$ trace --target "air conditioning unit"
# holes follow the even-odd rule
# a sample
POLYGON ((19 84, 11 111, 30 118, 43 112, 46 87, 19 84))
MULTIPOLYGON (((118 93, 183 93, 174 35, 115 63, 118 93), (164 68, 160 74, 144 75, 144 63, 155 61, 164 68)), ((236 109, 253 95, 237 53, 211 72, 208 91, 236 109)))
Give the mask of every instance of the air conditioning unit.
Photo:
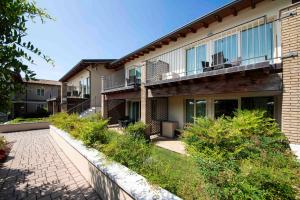
POLYGON ((175 130, 177 129, 178 125, 178 123, 173 121, 163 121, 162 124, 162 136, 164 136, 170 138, 174 138, 175 134, 175 130))

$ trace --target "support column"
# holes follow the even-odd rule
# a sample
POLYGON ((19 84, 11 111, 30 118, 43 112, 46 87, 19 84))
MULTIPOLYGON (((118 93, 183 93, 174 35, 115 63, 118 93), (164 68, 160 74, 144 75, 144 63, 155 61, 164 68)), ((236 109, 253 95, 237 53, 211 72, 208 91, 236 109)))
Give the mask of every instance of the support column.
POLYGON ((281 34, 282 46, 283 68, 283 85, 282 108, 282 130, 288 138, 290 142, 296 144, 300 144, 300 59, 299 55, 300 51, 300 3, 296 3, 290 7, 285 9, 281 11, 281 34))
POLYGON ((67 82, 62 82, 61 89, 61 112, 67 112, 67 82))
POLYGON ((151 114, 150 116, 151 108, 150 101, 148 97, 148 90, 145 86, 146 80, 146 63, 145 61, 142 65, 141 70, 141 121, 145 123, 148 127, 146 131, 146 133, 149 137, 150 139, 150 130, 151 114))
POLYGON ((108 107, 105 95, 101 93, 104 91, 104 78, 106 77, 102 76, 101 77, 101 92, 100 96, 101 100, 101 114, 102 118, 106 118, 108 117, 107 114, 107 105, 108 107))

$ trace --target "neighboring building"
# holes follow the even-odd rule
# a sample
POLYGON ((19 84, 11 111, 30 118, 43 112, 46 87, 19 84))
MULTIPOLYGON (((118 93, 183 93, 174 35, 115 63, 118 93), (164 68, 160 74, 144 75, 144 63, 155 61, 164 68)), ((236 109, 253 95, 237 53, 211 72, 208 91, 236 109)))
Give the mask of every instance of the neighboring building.
POLYGON ((59 107, 60 95, 61 83, 57 81, 40 79, 35 80, 28 80, 30 81, 23 80, 24 88, 25 89, 18 93, 13 97, 12 116, 13 118, 18 117, 31 116, 35 116, 42 112, 46 111, 50 113, 54 113, 60 111, 59 107), (51 98, 52 100, 51 104, 48 103, 51 98), (57 99, 57 101, 54 100, 57 99))
POLYGON ((193 123, 194 117, 203 116, 214 118, 224 115, 231 115, 235 109, 265 109, 270 117, 274 117, 281 126, 283 131, 292 143, 300 143, 300 57, 298 56, 300 49, 300 3, 295 0, 237 0, 208 14, 111 63, 106 65, 107 69, 115 70, 111 75, 105 76, 103 84, 102 115, 111 119, 110 123, 116 123, 121 119, 129 117, 131 121, 141 120, 149 125, 149 134, 162 133, 162 128, 165 121, 175 122, 178 128, 183 128, 186 123, 193 123))
POLYGON ((80 113, 90 108, 94 108, 95 111, 100 111, 101 103, 101 98, 102 80, 101 82, 102 77, 109 75, 114 70, 109 70, 105 67, 115 59, 83 59, 77 64, 59 80, 62 84, 62 92, 61 107, 63 111, 80 113))

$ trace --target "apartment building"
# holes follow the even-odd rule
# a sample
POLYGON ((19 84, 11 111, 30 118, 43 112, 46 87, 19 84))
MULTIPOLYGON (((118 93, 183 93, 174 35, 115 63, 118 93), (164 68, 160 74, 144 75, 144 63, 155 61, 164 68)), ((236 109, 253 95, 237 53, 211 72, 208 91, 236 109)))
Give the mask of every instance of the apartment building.
POLYGON ((131 121, 142 121, 149 125, 149 135, 163 132, 164 123, 172 123, 174 127, 181 129, 188 123, 193 123, 194 117, 203 116, 213 118, 232 115, 236 109, 263 109, 280 124, 283 131, 288 137, 291 143, 300 143, 300 59, 298 55, 300 50, 300 3, 296 0, 236 0, 201 17, 133 52, 105 66, 109 70, 114 71, 102 80, 102 115, 109 118, 111 123, 117 123, 121 119, 127 119, 131 121))
POLYGON ((23 80, 24 89, 16 94, 13 98, 12 103, 13 103, 12 110, 12 117, 22 117, 26 116, 35 115, 41 112, 55 113, 60 111, 59 105, 61 84, 60 82, 51 80, 38 79, 36 80, 28 80, 30 81, 23 80))
POLYGON ((101 103, 101 97, 102 83, 101 81, 103 77, 108 75, 114 71, 110 70, 105 67, 115 59, 83 59, 62 77, 59 81, 62 82, 62 95, 61 103, 62 111, 67 111, 70 113, 81 113, 86 110, 92 108, 96 111, 100 111, 101 103))

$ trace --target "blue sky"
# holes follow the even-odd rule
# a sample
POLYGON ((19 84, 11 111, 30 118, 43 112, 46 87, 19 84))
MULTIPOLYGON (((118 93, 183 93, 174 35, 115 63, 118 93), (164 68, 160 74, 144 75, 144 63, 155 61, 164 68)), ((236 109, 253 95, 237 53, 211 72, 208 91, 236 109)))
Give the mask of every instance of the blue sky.
POLYGON ((231 1, 232 0, 126 0, 38 0, 37 5, 42 8, 45 8, 50 15, 56 19, 53 21, 48 21, 42 25, 37 19, 35 23, 28 24, 28 35, 26 39, 30 40, 46 54, 50 56, 55 62, 54 68, 40 59, 36 58, 36 65, 32 65, 31 69, 35 71, 38 78, 57 80, 83 58, 119 58, 137 49, 187 23, 231 1))

